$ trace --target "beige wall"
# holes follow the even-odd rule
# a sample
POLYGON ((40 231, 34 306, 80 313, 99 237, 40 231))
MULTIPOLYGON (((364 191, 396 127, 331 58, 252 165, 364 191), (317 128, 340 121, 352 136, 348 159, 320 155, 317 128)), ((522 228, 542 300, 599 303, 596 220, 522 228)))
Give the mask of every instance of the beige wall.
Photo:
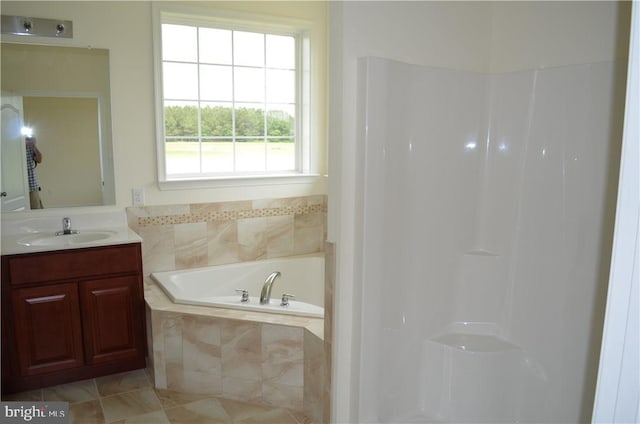
POLYGON ((100 168, 100 153, 98 143, 98 106, 96 98, 58 97, 23 97, 24 122, 37 129, 37 144, 43 156, 43 162, 37 166, 36 171, 41 188, 41 198, 46 208, 82 205, 102 205, 102 193, 100 168))
MULTIPOLYGON (((74 22, 74 40, 62 40, 50 38, 31 38, 3 36, 3 40, 64 45, 103 48, 109 49, 116 198, 117 207, 131 206, 131 188, 144 188, 147 204, 176 204, 200 202, 211 202, 258 198, 273 198, 326 193, 325 184, 323 178, 319 183, 270 186, 253 186, 240 189, 231 187, 208 189, 159 191, 157 183, 152 36, 152 26, 151 3, 142 1, 87 2, 56 2, 52 1, 32 2, 19 2, 3 1, 0 5, 2 14, 66 19, 74 22)), ((223 7, 308 20, 316 24, 320 51, 326 51, 327 5, 323 2, 212 2, 193 2, 201 7, 223 7)), ((322 105, 317 119, 320 128, 326 128, 326 103, 324 98, 320 98, 322 105)), ((326 152, 326 133, 323 129, 318 140, 323 145, 322 152, 326 152)), ((319 92, 324 93, 327 84, 323 74, 319 92)), ((322 70, 326 69, 326 63, 324 59, 317 66, 322 70)), ((326 169, 326 159, 322 157, 322 166, 326 169)))
MULTIPOLYGON (((370 1, 366 2, 342 2, 345 20, 342 24, 344 33, 341 39, 343 52, 352 60, 364 56, 374 56, 397 60, 409 63, 475 71, 485 71, 489 65, 491 10, 488 2, 427 1, 405 2, 383 1, 370 1)), ((332 37, 336 34, 332 27, 332 37)))
MULTIPOLYGON (((553 1, 549 2, 531 1, 460 2, 456 1, 423 1, 400 3, 392 1, 375 1, 371 2, 345 2, 340 4, 345 14, 345 20, 342 24, 341 48, 348 57, 374 56, 388 58, 410 63, 470 71, 495 72, 613 60, 626 57, 629 37, 630 2, 598 1, 553 1)), ((339 23, 340 16, 334 16, 332 24, 339 23)), ((332 36, 337 32, 334 26, 332 36)))
POLYGON ((500 72, 552 66, 589 63, 626 59, 629 45, 629 29, 631 2, 597 1, 578 2, 574 1, 558 1, 544 2, 527 1, 523 2, 491 2, 491 47, 489 71, 500 72))
POLYGON ((2 88, 22 92, 87 92, 108 95, 109 91, 109 57, 108 52, 102 49, 76 49, 54 48, 50 46, 28 45, 13 43, 2 43, 2 88))

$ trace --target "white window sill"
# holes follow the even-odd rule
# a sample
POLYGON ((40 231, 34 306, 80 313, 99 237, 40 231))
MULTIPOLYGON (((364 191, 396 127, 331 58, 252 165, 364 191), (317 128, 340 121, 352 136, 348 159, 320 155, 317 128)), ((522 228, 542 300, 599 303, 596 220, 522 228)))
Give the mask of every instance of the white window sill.
POLYGON ((159 186, 160 190, 170 190, 193 189, 232 187, 242 187, 272 185, 303 184, 312 184, 318 181, 323 177, 319 174, 281 174, 277 175, 256 175, 191 179, 191 178, 163 180, 159 181, 159 186))

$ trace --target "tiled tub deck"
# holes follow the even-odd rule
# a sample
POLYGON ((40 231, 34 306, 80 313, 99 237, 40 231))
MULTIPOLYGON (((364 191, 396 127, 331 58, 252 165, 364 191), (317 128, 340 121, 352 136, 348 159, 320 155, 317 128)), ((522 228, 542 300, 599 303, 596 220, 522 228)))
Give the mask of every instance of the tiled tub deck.
POLYGON ((286 408, 303 413, 315 423, 324 422, 324 387, 325 369, 323 319, 207 307, 173 304, 151 278, 147 277, 145 281, 145 298, 147 305, 147 333, 149 349, 149 370, 156 388, 182 392, 209 395, 256 404, 286 408))

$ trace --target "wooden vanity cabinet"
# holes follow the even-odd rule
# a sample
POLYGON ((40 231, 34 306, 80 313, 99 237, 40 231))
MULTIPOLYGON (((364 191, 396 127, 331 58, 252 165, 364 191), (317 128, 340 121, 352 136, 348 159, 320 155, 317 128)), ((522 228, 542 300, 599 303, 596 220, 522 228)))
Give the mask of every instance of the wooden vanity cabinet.
POLYGON ((111 246, 2 256, 2 392, 11 392, 32 389, 145 367, 146 348, 145 321, 140 243, 111 246))

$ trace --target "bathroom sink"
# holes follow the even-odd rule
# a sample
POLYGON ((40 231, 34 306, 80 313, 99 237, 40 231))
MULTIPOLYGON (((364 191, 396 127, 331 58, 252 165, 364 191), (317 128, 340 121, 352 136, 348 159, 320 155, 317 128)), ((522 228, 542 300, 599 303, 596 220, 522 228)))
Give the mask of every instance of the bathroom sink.
POLYGON ((50 247, 60 246, 81 245, 95 242, 105 240, 111 237, 116 233, 112 231, 83 231, 75 234, 61 235, 55 235, 48 233, 38 233, 19 239, 18 243, 25 246, 36 246, 40 247, 45 246, 52 246, 50 247))

